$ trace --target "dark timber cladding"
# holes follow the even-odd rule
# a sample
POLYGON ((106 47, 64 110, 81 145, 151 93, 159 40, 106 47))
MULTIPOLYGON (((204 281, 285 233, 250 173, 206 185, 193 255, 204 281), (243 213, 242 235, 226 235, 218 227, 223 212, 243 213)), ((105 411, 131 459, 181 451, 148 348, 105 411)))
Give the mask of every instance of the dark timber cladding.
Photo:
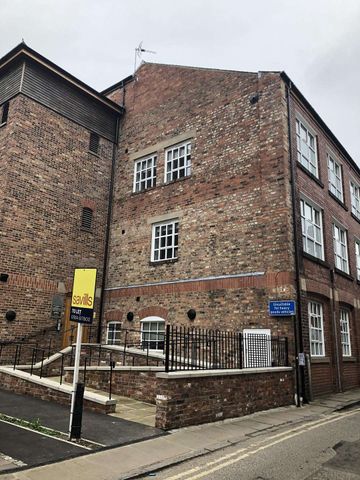
POLYGON ((117 113, 88 96, 77 90, 70 84, 61 78, 37 65, 30 61, 26 61, 22 91, 26 95, 59 113, 110 140, 115 142, 116 134, 116 123, 117 113))
POLYGON ((17 94, 20 90, 21 79, 22 69, 22 62, 20 62, 15 66, 13 65, 11 69, 9 67, 0 74, 0 105, 10 99, 17 94))
POLYGON ((0 105, 9 100, 20 93, 25 95, 93 132, 113 142, 116 142, 117 119, 124 112, 122 108, 101 94, 22 43, 17 46, 0 60, 0 105))

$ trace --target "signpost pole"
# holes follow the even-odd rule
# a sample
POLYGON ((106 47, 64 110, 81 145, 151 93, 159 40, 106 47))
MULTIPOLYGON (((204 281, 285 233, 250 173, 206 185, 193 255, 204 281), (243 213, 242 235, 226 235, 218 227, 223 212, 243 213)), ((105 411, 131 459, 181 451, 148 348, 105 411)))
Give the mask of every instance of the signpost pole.
POLYGON ((73 385, 71 401, 70 419, 69 426, 69 438, 71 439, 72 424, 73 420, 75 401, 75 397, 78 381, 79 376, 80 358, 81 351, 82 335, 82 323, 78 323, 76 344, 75 357, 73 377, 73 385))

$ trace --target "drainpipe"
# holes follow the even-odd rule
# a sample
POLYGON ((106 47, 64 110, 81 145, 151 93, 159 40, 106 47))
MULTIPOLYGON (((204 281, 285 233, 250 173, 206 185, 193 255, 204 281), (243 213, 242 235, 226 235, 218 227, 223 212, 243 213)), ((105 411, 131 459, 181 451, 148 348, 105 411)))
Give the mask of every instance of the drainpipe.
POLYGON ((288 113, 288 136, 289 150, 290 168, 291 188, 292 208, 293 228, 295 259, 296 290, 297 300, 297 314, 294 318, 295 357, 296 367, 295 371, 296 375, 296 403, 297 407, 301 407, 301 400, 306 401, 305 396, 304 367, 299 365, 299 353, 303 351, 303 344, 301 314, 302 313, 301 304, 300 273, 300 254, 297 239, 298 241, 298 228, 296 218, 297 209, 296 198, 295 171, 295 165, 292 156, 292 134, 290 112, 290 99, 291 81, 290 86, 286 85, 287 115, 288 113))
POLYGON ((342 383, 340 365, 340 359, 338 331, 338 324, 336 314, 336 310, 335 287, 335 277, 334 270, 331 269, 330 272, 331 288, 332 300, 331 304, 332 312, 331 311, 332 316, 334 336, 335 350, 335 359, 336 375, 338 390, 340 392, 342 392, 342 383))
POLYGON ((113 143, 111 172, 109 190, 109 196, 107 218, 104 253, 103 272, 100 303, 98 328, 97 335, 97 343, 101 343, 101 332, 102 328, 104 307, 105 297, 105 293, 107 270, 109 251, 110 230, 111 222, 112 211, 113 197, 114 181, 116 161, 117 148, 119 136, 119 120, 117 117, 116 126, 116 136, 114 144, 113 143))

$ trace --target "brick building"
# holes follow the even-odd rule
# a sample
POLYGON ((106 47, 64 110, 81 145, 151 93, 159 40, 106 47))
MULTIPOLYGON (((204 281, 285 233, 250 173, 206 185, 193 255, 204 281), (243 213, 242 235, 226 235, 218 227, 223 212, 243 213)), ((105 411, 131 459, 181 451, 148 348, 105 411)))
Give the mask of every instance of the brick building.
MULTIPOLYGON (((22 44, 0 62, 0 109, 8 116, 0 130, 0 165, 4 196, 0 201, 1 271, 9 275, 7 282, 0 282, 1 332, 38 328, 49 324, 53 294, 70 292, 72 271, 75 266, 98 266, 100 288, 105 264, 107 271, 100 320, 103 336, 115 340, 119 328, 141 328, 143 339, 156 349, 166 323, 225 330, 246 330, 289 337, 291 357, 306 353, 307 365, 296 368, 298 389, 304 397, 344 389, 360 385, 359 289, 360 273, 360 169, 284 72, 247 73, 145 63, 131 76, 99 94, 22 44), (277 317, 268 315, 268 300, 297 300, 297 317, 277 317), (92 232, 80 229, 89 212, 93 214, 92 232), (8 309, 17 310, 17 319, 11 324, 3 318, 8 309), (94 145, 100 137, 100 153, 89 152, 90 134, 94 145), (109 211, 112 219, 107 230, 109 211)), ((66 324, 66 310, 61 323, 66 324)))
MULTIPOLYGON (((21 44, 0 60, 0 110, 1 114, 0 137, 0 183, 2 193, 0 203, 0 240, 1 264, 0 293, 0 338, 15 339, 29 335, 35 337, 45 329, 54 331, 61 321, 60 312, 68 312, 74 268, 86 266, 98 268, 97 310, 99 305, 107 221, 109 186, 113 154, 117 131, 117 120, 121 113, 121 108, 44 58, 25 45, 21 44), (16 312, 16 319, 12 322, 5 318, 6 312, 16 312)), ((63 319, 62 330, 70 328, 69 321, 63 319)))

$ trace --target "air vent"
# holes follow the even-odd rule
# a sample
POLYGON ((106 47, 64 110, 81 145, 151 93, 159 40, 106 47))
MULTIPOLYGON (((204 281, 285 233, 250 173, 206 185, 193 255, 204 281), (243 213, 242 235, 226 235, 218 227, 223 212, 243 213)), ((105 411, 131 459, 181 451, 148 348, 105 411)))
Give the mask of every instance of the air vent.
POLYGON ((82 211, 81 226, 82 229, 91 230, 92 227, 93 211, 92 209, 85 207, 84 207, 82 211))
POLYGON ((9 102, 6 102, 3 106, 2 108, 1 121, 0 123, 3 124, 7 122, 8 116, 9 106, 9 102))
POLYGON ((89 150, 93 153, 98 154, 99 152, 99 135, 95 133, 91 132, 90 135, 89 150))

